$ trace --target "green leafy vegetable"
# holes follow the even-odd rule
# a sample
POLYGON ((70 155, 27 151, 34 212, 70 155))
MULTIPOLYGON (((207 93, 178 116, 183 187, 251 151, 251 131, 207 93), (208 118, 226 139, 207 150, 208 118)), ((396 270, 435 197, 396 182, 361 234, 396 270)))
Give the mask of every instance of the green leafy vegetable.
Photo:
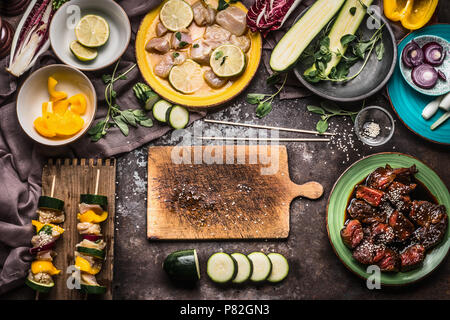
POLYGON ((287 73, 284 78, 283 82, 279 89, 273 95, 267 94, 255 93, 251 93, 247 95, 247 102, 251 104, 256 104, 257 106, 255 112, 256 110, 256 116, 260 118, 262 118, 272 111, 272 103, 275 97, 280 93, 284 86, 286 82, 287 78, 287 73))
POLYGON ((63 4, 69 1, 70 0, 54 0, 52 1, 53 9, 55 10, 59 9, 63 4))
POLYGON ((350 116, 353 122, 359 111, 348 111, 340 108, 338 105, 331 101, 324 101, 320 103, 320 106, 308 105, 307 110, 312 113, 318 114, 322 117, 319 120, 316 125, 316 130, 320 133, 325 133, 328 129, 329 125, 328 121, 331 117, 338 116, 350 116))
MULTIPOLYGON (((113 73, 110 75, 106 74, 101 77, 106 86, 105 89, 105 100, 108 106, 108 111, 106 117, 95 124, 88 132, 88 134, 92 141, 96 142, 106 135, 109 128, 116 125, 124 135, 128 137, 129 131, 129 125, 136 127, 140 125, 144 127, 152 127, 152 121, 142 109, 135 109, 121 110, 120 106, 115 101, 117 94, 113 87, 116 81, 126 79, 126 75, 136 67, 136 63, 122 74, 116 74, 120 60, 115 66, 113 73)), ((150 93, 154 94, 149 87, 142 83, 134 85, 133 90, 136 94, 138 91, 141 97, 145 97, 150 93)))

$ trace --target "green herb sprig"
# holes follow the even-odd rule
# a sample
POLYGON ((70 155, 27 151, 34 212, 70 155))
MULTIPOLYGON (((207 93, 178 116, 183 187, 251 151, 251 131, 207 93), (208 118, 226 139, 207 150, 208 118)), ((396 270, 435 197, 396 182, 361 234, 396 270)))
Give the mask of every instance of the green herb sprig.
POLYGON ((133 70, 137 66, 135 64, 121 74, 117 74, 117 69, 120 61, 116 63, 112 75, 106 74, 102 76, 102 80, 106 84, 105 91, 105 100, 108 106, 108 111, 106 117, 102 120, 96 123, 88 132, 89 135, 92 141, 96 142, 105 136, 109 128, 115 125, 119 128, 123 135, 128 136, 129 132, 129 125, 136 127, 139 125, 145 127, 153 127, 153 120, 147 116, 146 112, 141 109, 135 109, 121 110, 120 106, 116 103, 117 92, 114 89, 114 83, 119 80, 123 80, 127 79, 126 75, 133 70))
POLYGON ((229 4, 233 4, 239 1, 237 0, 228 0, 230 1, 223 0, 219 0, 218 3, 217 11, 221 11, 229 7, 229 4))
POLYGON ((60 8, 63 4, 69 1, 70 0, 53 0, 52 3, 53 9, 56 10, 60 8))
MULTIPOLYGON (((251 93, 247 95, 247 102, 251 104, 257 104, 256 111, 256 116, 260 118, 264 117, 272 111, 272 103, 275 97, 280 93, 284 86, 286 82, 287 78, 287 74, 286 74, 282 83, 279 89, 273 94, 251 93)), ((278 73, 274 73, 265 81, 269 84, 274 84, 278 83, 280 79, 280 75, 278 73)))
POLYGON ((330 118, 337 116, 350 116, 354 123, 355 118, 359 111, 350 111, 342 109, 333 102, 331 101, 324 101, 320 103, 320 106, 308 105, 307 110, 313 113, 318 114, 322 117, 320 119, 316 125, 316 130, 321 134, 327 131, 329 126, 328 122, 330 118))

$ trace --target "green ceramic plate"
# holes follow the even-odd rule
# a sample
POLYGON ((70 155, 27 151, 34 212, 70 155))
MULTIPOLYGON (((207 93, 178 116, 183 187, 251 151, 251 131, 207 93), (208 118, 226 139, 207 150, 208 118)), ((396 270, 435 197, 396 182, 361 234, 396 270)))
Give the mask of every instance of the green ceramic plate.
MULTIPOLYGON (((408 167, 415 164, 418 170, 416 178, 422 182, 431 192, 437 199, 439 203, 445 205, 448 213, 450 213, 450 195, 448 189, 436 173, 422 162, 411 156, 398 153, 378 153, 362 159, 355 163, 345 171, 336 183, 329 197, 327 209, 327 229, 330 241, 337 255, 350 271, 365 279, 372 275, 366 272, 367 267, 359 263, 352 257, 352 253, 344 244, 340 236, 340 231, 344 224, 345 214, 347 203, 355 185, 360 182, 376 168, 388 164, 395 168, 402 167, 408 167)), ((441 244, 428 252, 422 267, 408 272, 390 273, 382 273, 381 278, 381 284, 386 285, 403 285, 417 281, 423 278, 433 271, 445 258, 449 250, 450 245, 449 230, 448 230, 441 244)))

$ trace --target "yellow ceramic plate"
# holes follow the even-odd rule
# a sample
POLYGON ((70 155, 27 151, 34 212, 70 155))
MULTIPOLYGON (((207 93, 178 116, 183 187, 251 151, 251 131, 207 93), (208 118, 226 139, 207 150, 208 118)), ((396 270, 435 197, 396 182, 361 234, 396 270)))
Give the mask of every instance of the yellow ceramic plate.
MULTIPOLYGON (((156 25, 159 20, 159 13, 165 1, 161 5, 148 13, 143 20, 137 34, 136 41, 136 55, 139 68, 144 78, 153 90, 165 99, 173 103, 190 107, 205 108, 219 105, 235 97, 246 88, 254 76, 258 68, 261 59, 262 49, 262 39, 259 33, 253 33, 249 32, 248 34, 252 41, 250 50, 246 54, 248 58, 246 69, 242 75, 224 87, 219 89, 214 89, 204 90, 200 93, 187 94, 183 94, 172 88, 168 81, 159 77, 154 74, 152 66, 152 58, 153 54, 148 53, 145 49, 146 42, 154 36, 154 30, 156 25)), ((233 5, 247 12, 246 7, 239 2, 233 5)), ((187 1, 193 4, 196 0, 187 1)))

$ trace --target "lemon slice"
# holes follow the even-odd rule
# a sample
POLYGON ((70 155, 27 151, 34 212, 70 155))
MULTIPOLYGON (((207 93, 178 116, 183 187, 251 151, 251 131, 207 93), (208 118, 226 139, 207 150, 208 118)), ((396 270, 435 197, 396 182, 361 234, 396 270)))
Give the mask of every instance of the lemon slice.
POLYGON ((77 41, 75 40, 71 42, 70 47, 71 52, 81 61, 89 61, 93 60, 97 57, 98 53, 96 49, 83 46, 77 41))
POLYGON ((203 79, 203 72, 201 66, 192 60, 188 58, 183 64, 173 67, 170 72, 169 77, 169 81, 172 86, 177 90, 183 93, 187 94, 192 93, 201 88, 204 82, 203 79))
POLYGON ((78 42, 84 46, 89 47, 98 47, 104 45, 107 41, 109 37, 109 26, 105 19, 97 15, 86 15, 81 19, 76 27, 75 32, 78 42))
POLYGON ((163 6, 160 12, 160 19, 162 24, 169 30, 174 32, 179 31, 183 29, 188 27, 191 23, 194 16, 192 8, 189 4, 182 0, 168 0, 163 6))
POLYGON ((228 44, 217 47, 212 53, 210 59, 210 65, 213 71, 217 76, 222 77, 230 77, 238 75, 244 71, 246 63, 245 55, 241 49, 234 45, 228 44))

